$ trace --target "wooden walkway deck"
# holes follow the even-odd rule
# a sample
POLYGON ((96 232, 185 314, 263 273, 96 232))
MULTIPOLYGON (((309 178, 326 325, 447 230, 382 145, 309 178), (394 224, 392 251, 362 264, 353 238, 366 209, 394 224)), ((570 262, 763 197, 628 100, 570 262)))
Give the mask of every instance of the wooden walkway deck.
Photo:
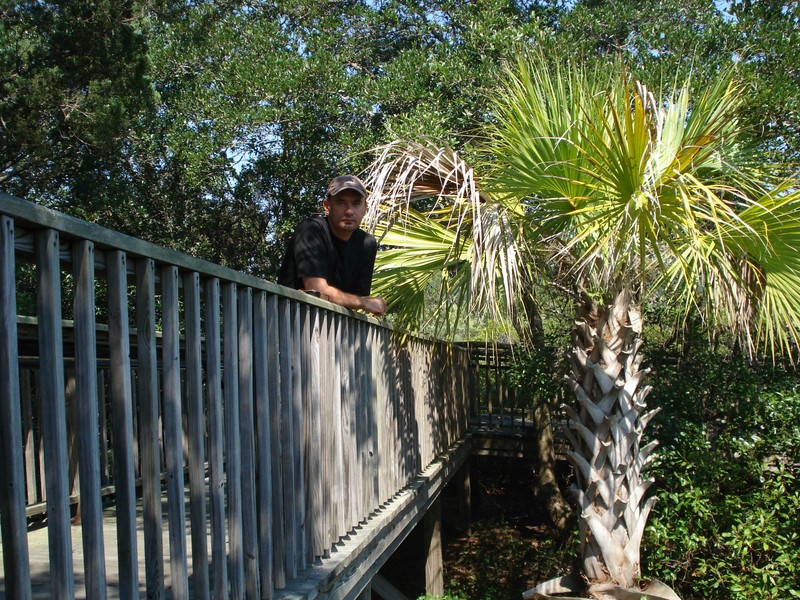
MULTIPOLYGON (((33 600, 47 600, 51 598, 48 531, 45 520, 37 520, 29 528, 28 538, 33 600)), ((106 566, 108 600, 120 599, 119 586, 119 573, 117 555, 116 507, 112 505, 105 508, 103 512, 103 521, 104 547, 112 552, 106 552, 106 566)), ((74 561, 75 595, 76 600, 86 600, 83 543, 80 523, 74 523, 71 528, 71 537, 74 561)), ((142 505, 140 500, 137 505, 137 554, 140 558, 140 595, 146 598, 144 563, 144 538, 142 505)), ((163 546, 165 550, 165 581, 167 588, 167 598, 171 597, 169 590, 170 580, 168 548, 169 549, 168 530, 165 526, 163 533, 163 546)), ((6 596, 2 548, 0 548, 0 600, 14 600, 6 596)), ((167 513, 167 497, 165 488, 162 496, 163 516, 166 523, 167 513)), ((190 521, 190 505, 186 502, 187 528, 190 521)), ((191 544, 187 544, 189 560, 191 561, 191 544)), ((207 547, 211 547, 210 527, 207 547)))

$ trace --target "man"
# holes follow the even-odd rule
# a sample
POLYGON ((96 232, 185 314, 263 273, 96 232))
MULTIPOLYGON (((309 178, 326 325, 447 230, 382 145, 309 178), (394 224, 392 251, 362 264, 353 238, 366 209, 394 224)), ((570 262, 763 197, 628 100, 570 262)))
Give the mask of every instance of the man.
POLYGON ((320 297, 353 310, 362 310, 377 316, 384 315, 387 303, 380 297, 370 297, 371 283, 378 243, 373 236, 359 228, 366 211, 366 190, 362 182, 354 175, 343 175, 333 179, 330 183, 323 201, 325 216, 314 216, 303 220, 298 226, 289 242, 279 273, 278 283, 289 287, 319 293, 320 297))

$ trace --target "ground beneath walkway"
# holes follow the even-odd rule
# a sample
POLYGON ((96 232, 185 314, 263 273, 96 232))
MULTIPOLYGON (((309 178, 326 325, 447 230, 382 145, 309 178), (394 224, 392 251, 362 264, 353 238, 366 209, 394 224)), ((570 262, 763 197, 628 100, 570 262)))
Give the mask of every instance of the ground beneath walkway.
MULTIPOLYGON (((464 600, 519 600, 522 592, 547 579, 566 574, 571 568, 577 553, 574 535, 561 532, 550 525, 546 512, 534 495, 534 478, 531 466, 519 459, 475 456, 477 476, 473 475, 473 514, 472 531, 468 536, 451 526, 446 516, 448 510, 454 510, 456 498, 446 495, 443 499, 444 580, 446 592, 453 598, 464 600)), ((416 599, 425 593, 418 574, 424 572, 421 532, 415 531, 381 571, 406 597, 416 599)))

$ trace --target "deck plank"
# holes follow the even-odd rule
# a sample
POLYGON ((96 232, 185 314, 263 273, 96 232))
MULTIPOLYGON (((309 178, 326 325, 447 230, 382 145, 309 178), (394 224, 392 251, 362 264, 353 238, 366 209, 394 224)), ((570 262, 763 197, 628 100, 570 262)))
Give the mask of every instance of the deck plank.
MULTIPOLYGON (((50 570, 47 527, 42 525, 29 527, 27 538, 30 550, 30 566, 33 600, 48 600, 53 597, 50 587, 51 574, 50 570)), ((73 524, 70 529, 72 545, 74 569, 75 595, 76 600, 87 600, 84 567, 84 552, 80 524, 73 524)), ((120 596, 120 584, 119 563, 115 552, 108 552, 105 559, 108 600, 118 600, 120 596)), ((104 547, 109 548, 116 548, 117 540, 115 507, 109 506, 103 510, 103 527, 104 547)), ((136 535, 138 551, 137 556, 144 557, 144 534, 142 504, 140 500, 136 507, 136 535)), ((138 565, 139 597, 146 598, 145 568, 144 561, 140 560, 138 565)), ((164 560, 166 600, 173 599, 171 580, 170 560, 164 560)), ((0 548, 0 600, 13 600, 7 596, 3 568, 3 552, 0 548)), ((195 599, 194 587, 191 580, 192 566, 191 544, 187 544, 189 568, 189 598, 195 599)), ((162 533, 162 543, 167 559, 169 550, 169 534, 168 527, 164 527, 162 533)), ((167 498, 165 489, 162 495, 162 518, 167 519, 167 498)), ((187 486, 185 495, 187 524, 190 518, 189 491, 187 486)), ((210 529, 207 525, 207 548, 211 543, 210 529)))

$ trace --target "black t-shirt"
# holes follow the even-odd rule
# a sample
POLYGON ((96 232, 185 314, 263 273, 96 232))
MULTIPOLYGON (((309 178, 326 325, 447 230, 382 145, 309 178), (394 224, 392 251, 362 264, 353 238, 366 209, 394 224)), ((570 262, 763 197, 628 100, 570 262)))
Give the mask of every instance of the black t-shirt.
POLYGON ((298 289, 303 289, 302 277, 321 277, 326 279, 328 284, 343 291, 361 296, 369 296, 377 246, 377 242, 373 236, 360 229, 355 230, 348 241, 339 240, 332 234, 326 216, 315 216, 304 219, 298 226, 288 244, 278 277, 279 284, 298 289))

